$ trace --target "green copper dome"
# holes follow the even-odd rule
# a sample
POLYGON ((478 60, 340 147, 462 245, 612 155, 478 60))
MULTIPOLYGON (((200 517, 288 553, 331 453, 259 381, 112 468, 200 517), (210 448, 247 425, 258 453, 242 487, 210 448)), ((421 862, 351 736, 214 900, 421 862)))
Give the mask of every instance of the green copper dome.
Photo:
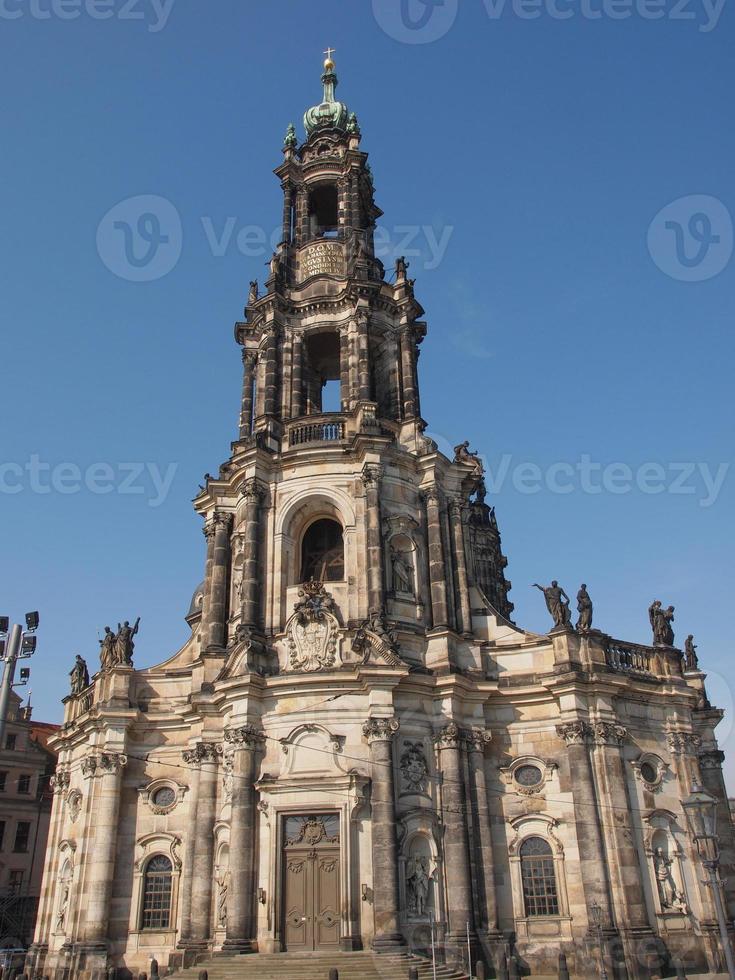
POLYGON ((304 125, 308 138, 320 129, 331 128, 346 130, 350 117, 348 107, 343 103, 336 100, 335 93, 338 82, 334 63, 329 56, 324 65, 325 70, 322 79, 324 87, 324 98, 322 103, 307 110, 304 117, 304 125))

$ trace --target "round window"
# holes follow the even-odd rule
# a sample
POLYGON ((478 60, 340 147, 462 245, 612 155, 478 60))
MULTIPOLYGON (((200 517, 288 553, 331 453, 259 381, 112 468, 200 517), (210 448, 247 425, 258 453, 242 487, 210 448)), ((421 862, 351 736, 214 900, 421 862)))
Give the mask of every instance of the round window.
POLYGON ((531 765, 523 765, 518 768, 515 773, 515 779, 518 784, 525 787, 535 787, 541 783, 543 776, 542 772, 537 766, 531 765))
POLYGON ((152 798, 153 805, 163 808, 169 807, 174 804, 176 797, 174 790, 168 786, 164 786, 155 791, 152 798))
POLYGON ((655 766, 649 762, 644 762, 640 768, 641 775, 645 782, 652 784, 658 782, 658 772, 655 766))

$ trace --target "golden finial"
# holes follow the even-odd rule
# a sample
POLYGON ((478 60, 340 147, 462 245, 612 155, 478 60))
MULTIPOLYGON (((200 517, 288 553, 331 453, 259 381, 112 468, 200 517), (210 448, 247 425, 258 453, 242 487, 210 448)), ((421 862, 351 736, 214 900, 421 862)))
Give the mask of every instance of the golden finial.
POLYGON ((326 71, 333 71, 335 67, 335 63, 333 60, 332 55, 336 53, 336 49, 330 47, 324 52, 327 57, 324 63, 324 67, 326 71))

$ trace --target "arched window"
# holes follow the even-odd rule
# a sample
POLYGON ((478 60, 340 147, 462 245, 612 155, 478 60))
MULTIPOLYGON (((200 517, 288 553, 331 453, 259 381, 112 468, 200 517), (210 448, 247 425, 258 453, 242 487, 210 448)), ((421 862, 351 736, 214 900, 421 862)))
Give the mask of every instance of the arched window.
POLYGON ((147 863, 144 874, 142 915, 141 929, 166 929, 170 928, 172 885, 172 864, 169 858, 160 854, 152 857, 147 863))
POLYGON ((315 522, 308 528, 302 543, 301 582, 312 581, 331 582, 342 581, 344 577, 344 547, 342 527, 335 520, 322 519, 315 522))
POLYGON ((338 204, 338 194, 336 185, 330 184, 321 184, 312 189, 309 195, 309 216, 311 237, 336 237, 339 227, 338 204))
POLYGON ((539 837, 530 837, 522 845, 520 851, 523 891, 526 916, 555 916, 559 914, 559 905, 555 869, 552 849, 548 842, 539 837))

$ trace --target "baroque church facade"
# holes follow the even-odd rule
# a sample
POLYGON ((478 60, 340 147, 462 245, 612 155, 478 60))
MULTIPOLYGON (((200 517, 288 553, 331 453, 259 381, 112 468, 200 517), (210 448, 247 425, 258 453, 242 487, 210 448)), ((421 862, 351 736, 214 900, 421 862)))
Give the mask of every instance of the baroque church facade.
POLYGON ((335 63, 326 60, 323 102, 306 113, 304 143, 289 126, 277 175, 283 191, 283 234, 263 293, 252 283, 244 320, 234 327, 243 362, 242 410, 231 455, 194 500, 206 541, 205 575, 186 616, 192 633, 182 648, 159 666, 138 670, 132 665, 133 627, 103 641, 101 669, 90 679, 78 672, 55 745, 59 758, 43 889, 29 972, 54 978, 103 978, 111 968, 129 972, 195 963, 212 954, 365 950, 426 952, 433 933, 449 961, 467 949, 490 964, 513 954, 529 973, 555 973, 562 951, 575 978, 595 975, 601 948, 610 977, 647 977, 676 954, 701 971, 717 971, 722 961, 713 896, 703 883, 680 803, 699 783, 719 799, 723 872, 730 918, 735 912, 735 847, 715 731, 722 714, 707 701, 704 674, 664 635, 650 645, 622 642, 593 628, 587 608, 577 629, 569 623, 568 606, 551 586, 545 594, 556 625, 544 636, 515 625, 495 512, 486 503, 481 464, 464 443, 449 459, 423 431, 417 364, 427 329, 403 260, 389 278, 375 253, 373 235, 381 213, 356 117, 336 97, 335 63), (323 393, 327 383, 339 384, 340 411, 323 411, 323 393))

